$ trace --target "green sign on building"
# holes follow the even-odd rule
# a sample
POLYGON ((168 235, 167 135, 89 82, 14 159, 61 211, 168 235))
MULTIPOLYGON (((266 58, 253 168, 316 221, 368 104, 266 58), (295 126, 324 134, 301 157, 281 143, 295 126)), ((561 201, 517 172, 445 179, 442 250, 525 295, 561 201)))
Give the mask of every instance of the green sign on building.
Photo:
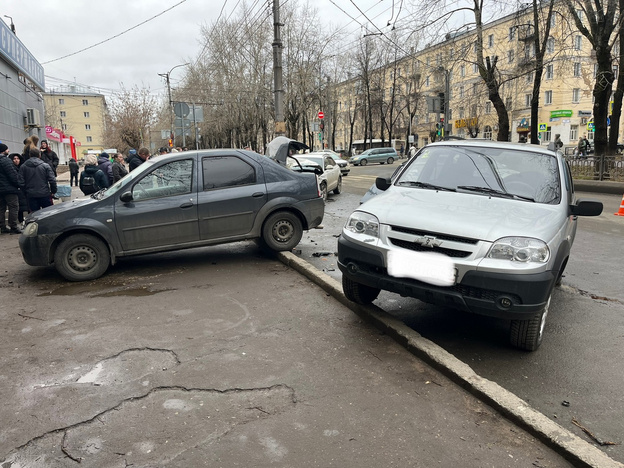
POLYGON ((572 117, 574 115, 573 114, 572 110, 554 110, 556 111, 551 111, 550 116, 550 118, 572 117))

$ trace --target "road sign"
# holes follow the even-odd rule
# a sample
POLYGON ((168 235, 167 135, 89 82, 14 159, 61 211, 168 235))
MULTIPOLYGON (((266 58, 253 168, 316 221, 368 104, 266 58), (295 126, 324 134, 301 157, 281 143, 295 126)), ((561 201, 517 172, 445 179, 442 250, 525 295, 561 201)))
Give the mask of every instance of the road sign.
POLYGON ((318 117, 319 119, 323 119, 324 117, 324 113, 321 111, 318 112, 318 117))
POLYGON ((547 130, 547 124, 545 123, 540 123, 538 127, 538 131, 541 132, 546 132, 547 130))

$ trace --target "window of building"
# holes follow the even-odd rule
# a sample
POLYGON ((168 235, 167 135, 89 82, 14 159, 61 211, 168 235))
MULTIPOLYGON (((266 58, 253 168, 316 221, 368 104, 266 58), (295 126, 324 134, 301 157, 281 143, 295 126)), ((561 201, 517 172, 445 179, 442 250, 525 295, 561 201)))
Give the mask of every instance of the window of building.
POLYGON ((513 49, 510 49, 508 52, 508 63, 513 63, 514 61, 515 53, 513 49))
POLYGON ((492 105, 491 101, 486 101, 485 104, 485 112, 486 114, 490 114, 491 113, 492 105))
POLYGON ((579 62, 574 62, 573 67, 573 76, 576 77, 580 77, 581 75, 581 63, 579 62))
POLYGON ((66 111, 60 111, 60 117, 66 117, 66 111))
POLYGON ((476 41, 474 44, 473 50, 476 55, 478 50, 478 45, 476 41))
POLYGON ((66 125, 68 124, 62 124, 61 126, 63 131, 67 131, 68 126, 66 125))
POLYGON ((472 93, 475 97, 478 93, 478 83, 473 83, 472 86, 472 93))
POLYGON ((430 84, 430 78, 431 77, 427 76, 425 82, 425 84, 428 88, 430 84))
POLYGON ((451 47, 449 50, 449 59, 454 59, 454 48, 451 47))
POLYGON ((515 39, 516 27, 514 26, 509 28, 509 33, 508 35, 509 41, 513 41, 515 39))
POLYGON ((478 72, 479 74, 479 68, 477 63, 474 63, 473 66, 473 73, 477 74, 478 72))
POLYGON ((573 46, 574 50, 580 51, 582 48, 582 36, 580 35, 575 35, 573 39, 573 46))
POLYGON ((549 37, 546 44, 546 49, 548 53, 554 53, 555 49, 555 40, 553 37, 549 37))
POLYGON ((528 59, 533 58, 535 55, 536 50, 534 42, 530 42, 525 45, 525 58, 528 59))
POLYGON ((82 104, 86 106, 86 105, 90 104, 89 103, 87 99, 83 99, 82 102, 82 104))
POLYGON ((549 125, 546 132, 541 132, 542 134, 542 139, 540 139, 544 142, 548 142, 551 141, 551 128, 549 125))
POLYGON ((460 77, 465 77, 465 65, 462 64, 460 67, 460 77))
POLYGON ((578 139, 578 125, 572 125, 571 124, 569 137, 570 141, 573 141, 578 139))
POLYGON ((462 119, 465 117, 464 112, 464 107, 460 107, 459 110, 459 118, 462 119))
POLYGON ((533 76, 533 72, 531 72, 526 75, 526 80, 527 84, 531 84, 534 80, 533 76))
POLYGON ((597 77, 598 67, 597 63, 594 64, 593 78, 595 79, 597 77))
POLYGON ((576 103, 580 102, 580 88, 574 88, 572 94, 572 102, 576 103))
POLYGON ((93 141, 91 136, 87 136, 86 139, 87 142, 91 142, 93 141))
POLYGON ((459 87, 459 97, 462 98, 464 97, 464 87, 463 85, 459 87))
POLYGON ((507 111, 512 110, 513 105, 513 101, 512 97, 507 97, 505 100, 505 104, 507 111))
POLYGON ((553 94, 552 90, 549 90, 545 92, 545 105, 552 104, 553 100, 553 94))
POLYGON ((618 65, 613 65, 614 80, 615 78, 617 81, 618 73, 618 65))
POLYGON ((91 125, 89 124, 85 124, 85 130, 91 130, 91 125))
POLYGON ((64 105, 65 103, 65 102, 64 98, 59 98, 58 101, 59 101, 59 105, 64 105))
POLYGON ((546 66, 546 68, 545 75, 546 79, 553 79, 554 75, 554 68, 552 64, 550 64, 546 66))
POLYGON ((476 117, 477 115, 477 105, 475 104, 474 103, 471 107, 471 117, 476 117))
POLYGON ((436 56, 436 64, 437 66, 441 66, 442 61, 442 57, 440 53, 439 52, 436 56))
POLYGON ((554 28, 556 25, 556 14, 553 12, 552 16, 551 14, 550 24, 551 28, 554 28))
POLYGON ((531 94, 525 94, 525 107, 530 107, 531 105, 531 94))
POLYGON ((490 34, 488 37, 488 47, 490 48, 494 47, 494 34, 490 34))
POLYGON ((487 124, 484 128, 483 137, 486 139, 492 139, 492 127, 488 125, 487 124))
POLYGON ((89 118, 90 117, 90 113, 88 112, 84 112, 83 114, 85 118, 89 118))

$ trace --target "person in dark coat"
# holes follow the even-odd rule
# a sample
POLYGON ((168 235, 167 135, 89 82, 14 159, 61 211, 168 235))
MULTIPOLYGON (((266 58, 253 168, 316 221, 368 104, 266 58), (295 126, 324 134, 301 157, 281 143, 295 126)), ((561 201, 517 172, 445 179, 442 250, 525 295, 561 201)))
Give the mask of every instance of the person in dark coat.
POLYGON ((124 157, 122 153, 117 153, 114 158, 113 165, 113 184, 128 174, 128 170, 125 168, 124 161, 124 157))
POLYGON ((129 156, 128 160, 129 170, 131 172, 148 159, 150 156, 149 150, 146 148, 141 148, 138 153, 133 155, 129 156))
POLYGON ((18 176, 19 188, 24 191, 26 195, 30 211, 36 211, 41 208, 52 206, 53 202, 51 197, 57 192, 57 187, 56 178, 50 165, 41 160, 40 150, 31 147, 29 159, 21 166, 18 176))
POLYGON ((76 160, 72 157, 73 158, 70 158, 68 163, 70 174, 70 187, 73 186, 78 186, 78 182, 79 166, 76 160))
POLYGON ((41 141, 41 146, 40 150, 41 154, 41 160, 49 165, 53 169, 54 174, 56 178, 57 172, 57 168, 59 164, 59 159, 57 155, 50 147, 46 139, 41 141))
POLYGON ((91 177, 95 179, 95 183, 97 184, 98 190, 109 187, 110 186, 108 178, 104 172, 100 170, 97 164, 98 160, 96 156, 92 154, 88 154, 85 158, 85 164, 84 169, 80 175, 79 187, 85 194, 89 190, 85 190, 85 186, 84 181, 85 177, 91 177))
POLYGON ((109 156, 106 152, 102 152, 97 159, 97 163, 98 167, 108 178, 109 183, 108 183, 107 187, 113 184, 113 173, 112 164, 109 156))
POLYGON ((8 157, 9 148, 6 144, 0 143, 0 232, 5 233, 18 234, 22 232, 17 227, 18 220, 19 200, 18 195, 19 191, 18 176, 13 164, 8 157), (5 213, 8 207, 8 228, 5 224, 5 213))
MULTIPOLYGON (((28 202, 24 191, 20 189, 18 195, 19 204, 18 217, 18 222, 23 224, 24 220, 24 212, 29 212, 28 202)), ((20 168, 23 163, 22 155, 18 153, 13 153, 8 156, 13 162, 16 172, 19 173, 20 168)))

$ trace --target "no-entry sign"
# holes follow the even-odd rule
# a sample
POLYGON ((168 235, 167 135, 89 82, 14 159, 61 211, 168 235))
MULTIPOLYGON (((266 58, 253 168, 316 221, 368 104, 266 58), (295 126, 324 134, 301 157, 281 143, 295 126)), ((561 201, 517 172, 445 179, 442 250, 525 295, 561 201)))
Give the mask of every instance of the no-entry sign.
POLYGON ((321 111, 318 112, 318 117, 319 119, 323 119, 324 117, 324 113, 321 111))

